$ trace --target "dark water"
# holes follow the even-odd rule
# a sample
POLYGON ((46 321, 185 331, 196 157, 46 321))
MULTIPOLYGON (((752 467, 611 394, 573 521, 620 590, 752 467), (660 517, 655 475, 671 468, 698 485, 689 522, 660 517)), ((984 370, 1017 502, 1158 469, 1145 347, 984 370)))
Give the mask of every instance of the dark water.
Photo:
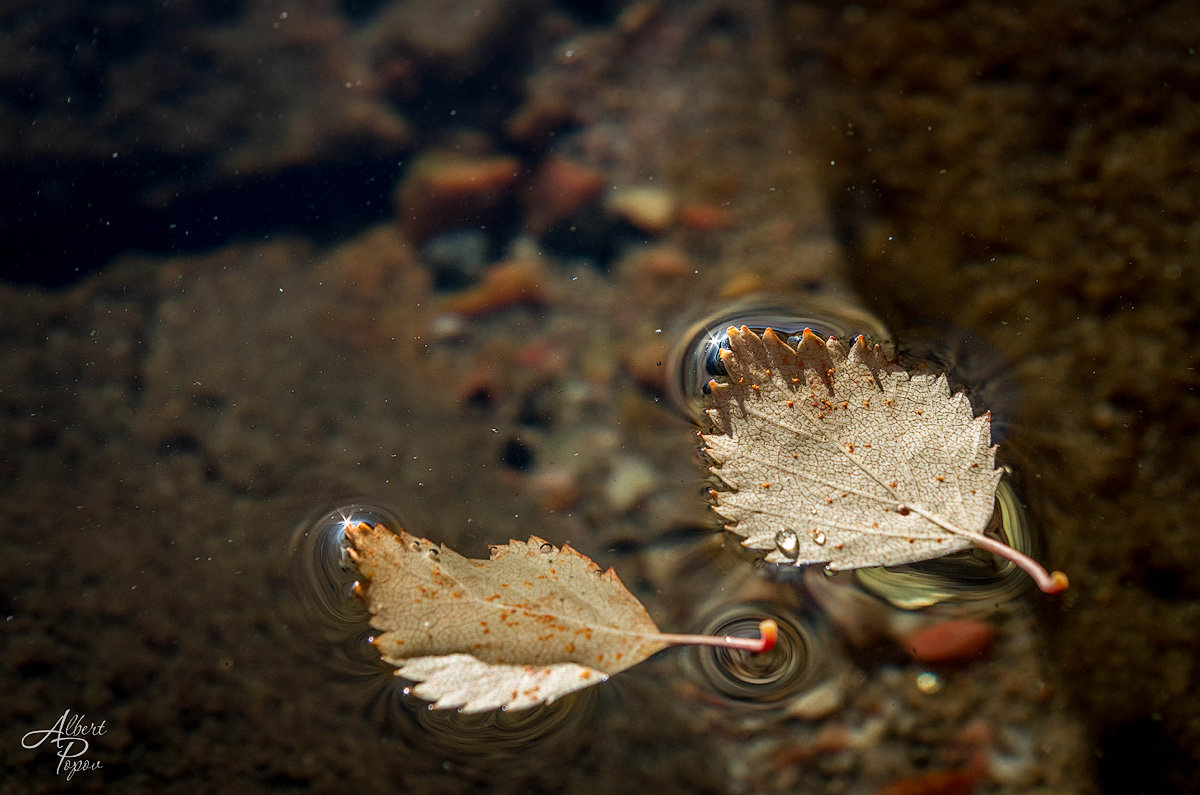
POLYGON ((0 334, 0 543, 5 791, 275 789, 402 791, 1158 792, 1196 789, 1196 503, 1196 282, 1195 23, 1185 3, 998 8, 985 4, 552 3, 502 3, 12 3, 0 12, 6 50, 0 166, 8 188, 0 334), (981 554, 841 576, 762 565, 719 532, 691 415, 705 360, 687 331, 695 319, 742 313, 750 295, 766 295, 754 316, 868 324, 904 358, 946 369, 979 410, 991 408, 1005 476, 993 531, 1072 576, 1065 595, 1031 594, 1022 575, 981 554), (430 710, 374 655, 328 511, 353 507, 479 558, 494 544, 535 534, 612 566, 664 631, 750 634, 764 616, 780 621, 783 641, 772 656, 676 649, 544 708, 470 716, 430 710), (907 648, 924 627, 951 620, 990 635, 969 659, 916 660, 907 648), (66 714, 78 771, 68 777, 49 741, 27 748, 66 714))

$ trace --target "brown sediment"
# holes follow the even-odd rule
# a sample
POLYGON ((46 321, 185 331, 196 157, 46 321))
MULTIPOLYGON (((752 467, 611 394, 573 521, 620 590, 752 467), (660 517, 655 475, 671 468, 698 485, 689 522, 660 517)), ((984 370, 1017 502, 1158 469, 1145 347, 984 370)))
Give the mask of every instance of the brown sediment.
POLYGON ((832 80, 813 101, 834 167, 826 171, 831 196, 843 196, 857 277, 877 285, 874 302, 898 327, 926 317, 968 329, 988 339, 1020 385, 1020 410, 1006 444, 1046 541, 1047 559, 1070 571, 1077 596, 1041 606, 1063 687, 1088 724, 1107 787, 1191 790, 1200 787, 1200 693, 1188 686, 1200 633, 1191 605, 1200 590, 1200 567, 1195 566, 1198 459, 1177 442, 1197 433, 1195 292, 1198 240, 1194 221, 1200 182, 1189 167, 1200 121, 1180 100, 1200 89, 1200 67, 1191 51, 1199 26, 1184 4, 1159 4, 1134 9, 1083 0, 1003 10, 978 2, 932 8, 918 3, 871 3, 843 17, 825 48, 832 80))

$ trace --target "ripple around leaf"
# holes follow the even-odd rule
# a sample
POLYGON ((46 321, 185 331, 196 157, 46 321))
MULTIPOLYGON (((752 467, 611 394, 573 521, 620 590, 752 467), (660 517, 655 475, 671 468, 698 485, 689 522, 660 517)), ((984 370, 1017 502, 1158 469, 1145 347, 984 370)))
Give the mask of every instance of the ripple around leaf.
MULTIPOLYGON (((940 558, 892 567, 867 567, 856 570, 855 575, 860 586, 900 608, 914 610, 945 602, 995 605, 1014 599, 1028 590, 1029 580, 1014 563, 975 548, 940 558)), ((985 532, 1021 552, 1029 555, 1035 547, 1034 531, 1011 484, 1003 479, 997 489, 996 508, 985 532)))
POLYGON ((405 532, 362 523, 346 528, 349 556, 363 578, 353 591, 369 608, 372 627, 382 631, 373 644, 385 661, 397 667, 397 674, 416 683, 410 692, 440 708, 472 713, 504 708, 518 710, 549 703, 569 693, 599 683, 671 645, 710 645, 759 652, 771 650, 778 629, 773 621, 760 622, 758 638, 723 637, 661 633, 641 603, 623 585, 612 568, 602 571, 593 561, 566 545, 557 547, 537 537, 492 547, 489 560, 475 560, 405 532))
POLYGON ((749 548, 768 550, 767 562, 800 564, 825 563, 833 570, 900 564, 938 557, 976 545, 1014 561, 1032 575, 1042 589, 1052 593, 1065 587, 1065 574, 1048 575, 1036 562, 982 534, 992 513, 1001 471, 996 468, 988 414, 975 417, 964 394, 951 395, 945 377, 919 371, 912 374, 886 359, 879 347, 869 348, 861 336, 849 349, 835 337, 825 342, 807 330, 794 349, 768 328, 761 337, 745 327, 729 330, 730 349, 721 353, 728 380, 711 384, 709 415, 715 430, 703 436, 714 474, 730 488, 715 494, 715 509, 749 548))

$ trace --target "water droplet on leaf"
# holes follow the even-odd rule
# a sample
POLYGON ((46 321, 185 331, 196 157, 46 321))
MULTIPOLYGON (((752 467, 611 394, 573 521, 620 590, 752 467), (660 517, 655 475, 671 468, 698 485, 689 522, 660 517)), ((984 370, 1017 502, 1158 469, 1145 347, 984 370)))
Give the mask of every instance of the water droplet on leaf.
POLYGON ((798 540, 794 531, 784 529, 777 532, 775 538, 775 543, 778 550, 785 556, 793 559, 797 556, 799 548, 798 540))

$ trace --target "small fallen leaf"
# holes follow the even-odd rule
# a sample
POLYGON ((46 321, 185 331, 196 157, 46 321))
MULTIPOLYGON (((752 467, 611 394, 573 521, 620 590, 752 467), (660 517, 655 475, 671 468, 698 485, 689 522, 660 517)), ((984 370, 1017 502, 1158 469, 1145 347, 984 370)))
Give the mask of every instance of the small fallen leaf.
POLYGON ((1001 475, 990 438, 990 414, 975 417, 964 394, 951 395, 945 376, 921 372, 913 374, 887 359, 879 347, 869 348, 861 336, 849 349, 833 336, 825 343, 807 328, 795 349, 768 328, 761 337, 745 326, 728 330, 729 348, 720 354, 729 379, 711 382, 708 413, 715 430, 703 436, 712 470, 731 490, 715 492, 715 511, 731 522, 726 528, 743 537, 745 547, 769 550, 766 561, 799 565, 824 562, 833 570, 908 563, 937 557, 977 545, 1013 562, 1029 573, 1042 590, 1052 594, 1068 587, 1065 573, 1049 573, 1032 559, 984 534, 1001 475))
POLYGON ((771 649, 777 636, 774 621, 762 621, 758 639, 661 634, 642 604, 625 588, 612 568, 602 572, 596 564, 567 545, 559 548, 537 537, 493 547, 490 560, 470 559, 401 530, 397 535, 381 525, 358 523, 346 527, 350 555, 363 579, 354 590, 372 614, 371 626, 383 632, 373 641, 385 661, 397 667, 396 674, 418 683, 411 692, 439 708, 459 708, 464 712, 526 708, 600 682, 671 645, 704 644, 758 652, 771 649))

